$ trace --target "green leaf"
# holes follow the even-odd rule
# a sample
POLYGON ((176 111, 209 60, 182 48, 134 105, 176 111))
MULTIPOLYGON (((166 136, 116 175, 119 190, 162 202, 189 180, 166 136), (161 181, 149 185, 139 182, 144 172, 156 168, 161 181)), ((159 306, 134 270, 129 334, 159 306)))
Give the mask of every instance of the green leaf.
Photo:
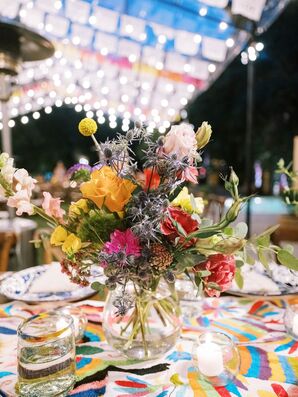
POLYGON ((236 262, 236 266, 237 268, 241 268, 244 264, 244 261, 241 259, 237 259, 236 262))
POLYGON ((246 256, 246 263, 252 266, 255 264, 255 258, 251 257, 253 256, 247 255, 246 256))
POLYGON ((292 270, 297 271, 298 271, 298 259, 288 251, 284 249, 280 249, 277 254, 277 257, 280 263, 285 266, 292 270))
POLYGON ((223 232, 228 236, 233 236, 234 234, 234 229, 231 227, 229 226, 225 228, 223 232))
POLYGON ((248 227, 246 223, 242 222, 241 222, 237 224, 234 230, 234 232, 235 236, 241 239, 244 239, 247 235, 248 231, 248 227))
POLYGON ((269 270, 269 265, 268 258, 266 254, 266 250, 261 248, 258 251, 258 257, 263 266, 268 270, 269 270))
POLYGON ((242 289, 244 284, 244 280, 242 274, 241 275, 241 270, 237 268, 236 270, 235 277, 235 281, 237 285, 240 288, 238 289, 242 289))
POLYGON ((177 373, 173 374, 170 378, 170 382, 175 386, 177 386, 175 387, 180 386, 185 384, 180 380, 179 375, 180 374, 177 373))
POLYGON ((82 345, 78 346, 76 346, 76 354, 79 355, 91 355, 100 353, 104 351, 102 348, 94 346, 82 345))
POLYGON ((283 249, 287 251, 291 254, 295 253, 294 252, 294 247, 292 245, 288 244, 287 244, 283 246, 283 249))
POLYGON ((220 291, 222 291, 221 287, 216 283, 214 282, 209 282, 208 284, 207 282, 207 287, 210 288, 220 291))
POLYGON ((257 243, 257 245, 264 247, 269 247, 270 245, 270 235, 263 235, 265 236, 258 237, 256 241, 257 243))
POLYGON ((269 236, 279 228, 279 225, 275 225, 270 227, 266 229, 265 230, 265 231, 261 233, 261 234, 257 236, 257 239, 261 238, 265 236, 269 236))
POLYGON ((178 222, 171 217, 169 213, 169 217, 172 223, 179 233, 180 234, 185 237, 187 237, 187 233, 186 232, 179 222, 178 222))
POLYGON ((202 270, 197 273, 199 274, 201 278, 206 277, 212 274, 211 273, 209 270, 202 270))
POLYGON ((205 260, 206 259, 205 256, 201 255, 188 253, 184 253, 176 257, 177 267, 179 270, 180 271, 184 271, 186 268, 191 267, 192 267, 205 260))
POLYGON ((219 232, 217 231, 205 231, 201 229, 201 230, 195 233, 193 233, 194 237, 201 238, 206 238, 211 237, 219 232))
POLYGON ((104 286, 106 285, 99 283, 101 282, 96 281, 91 284, 91 288, 99 292, 106 287, 104 286))
POLYGON ((199 274, 197 273, 196 272, 194 280, 197 287, 200 288, 202 284, 202 280, 199 274))

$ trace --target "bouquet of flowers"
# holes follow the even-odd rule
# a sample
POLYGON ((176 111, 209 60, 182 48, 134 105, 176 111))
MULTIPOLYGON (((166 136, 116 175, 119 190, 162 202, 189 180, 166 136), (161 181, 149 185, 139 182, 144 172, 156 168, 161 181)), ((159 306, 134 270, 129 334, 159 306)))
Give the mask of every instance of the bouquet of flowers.
POLYGON ((36 182, 25 169, 15 169, 11 158, 3 152, 0 157, 0 175, 1 195, 7 198, 7 205, 16 209, 17 215, 36 213, 43 217, 53 229, 50 239, 52 245, 61 247, 65 256, 61 263, 62 271, 68 274, 72 281, 81 285, 87 285, 91 267, 100 265, 106 278, 105 283, 95 282, 91 285, 99 291, 106 287, 112 292, 106 304, 104 320, 104 328, 108 342, 132 358, 148 358, 161 354, 172 347, 180 331, 179 312, 175 291, 175 280, 182 272, 193 282, 200 294, 203 290, 208 296, 217 296, 230 288, 233 278, 242 286, 241 267, 245 261, 252 263, 252 255, 257 254, 266 267, 268 255, 282 251, 283 263, 291 267, 295 258, 288 252, 270 244, 270 234, 274 227, 251 240, 246 240, 247 228, 243 222, 231 228, 247 198, 240 197, 238 190, 238 177, 231 167, 228 177, 224 177, 225 186, 233 200, 232 205, 216 224, 203 217, 204 203, 202 199, 189 193, 186 183, 197 183, 198 169, 201 159, 201 151, 209 142, 212 131, 208 123, 204 121, 196 133, 189 124, 173 125, 165 136, 155 136, 138 123, 125 134, 118 134, 115 139, 100 142, 94 137, 98 127, 93 119, 83 119, 79 125, 79 133, 93 138, 100 159, 92 169, 89 165, 77 164, 68 170, 71 179, 79 188, 82 196, 79 200, 70 204, 67 211, 62 210, 60 198, 53 198, 49 192, 43 192, 44 199, 41 208, 33 205, 31 201, 32 191, 36 182))

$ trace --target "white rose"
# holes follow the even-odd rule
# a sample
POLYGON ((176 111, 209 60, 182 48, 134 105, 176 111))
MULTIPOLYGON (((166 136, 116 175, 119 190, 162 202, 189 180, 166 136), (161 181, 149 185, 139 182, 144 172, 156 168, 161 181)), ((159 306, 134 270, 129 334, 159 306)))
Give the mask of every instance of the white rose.
POLYGON ((195 157, 196 151, 196 138, 195 133, 191 125, 185 123, 181 123, 183 124, 172 126, 165 138, 163 148, 164 152, 168 155, 176 154, 178 159, 181 160, 185 157, 188 157, 190 161, 195 157))

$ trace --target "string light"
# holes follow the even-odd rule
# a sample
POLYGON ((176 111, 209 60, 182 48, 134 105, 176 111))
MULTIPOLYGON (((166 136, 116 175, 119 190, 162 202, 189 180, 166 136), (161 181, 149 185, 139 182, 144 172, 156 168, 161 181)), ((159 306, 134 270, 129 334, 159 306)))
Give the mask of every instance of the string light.
POLYGON ((13 128, 15 125, 15 121, 13 120, 9 120, 8 122, 8 126, 11 128, 13 128))
POLYGON ((44 110, 46 114, 50 114, 52 111, 52 107, 50 106, 46 106, 44 110))
POLYGON ((201 43, 202 39, 202 36, 198 34, 195 34, 193 39, 196 44, 197 44, 201 43))
POLYGON ((233 38, 228 38, 226 41, 226 45, 228 48, 232 48, 234 46, 235 42, 233 38))
POLYGON ((261 52, 264 48, 264 44, 261 42, 257 42, 255 47, 258 52, 261 52))
POLYGON ((207 15, 208 11, 206 7, 201 7, 199 11, 200 16, 204 17, 205 16, 207 15))
POLYGON ((162 34, 158 36, 158 42, 161 44, 165 44, 167 40, 167 37, 164 35, 162 34))
POLYGON ((211 63, 211 64, 208 65, 208 70, 210 73, 214 73, 216 70, 216 66, 215 65, 211 63))
POLYGON ((76 112, 80 112, 84 109, 83 108, 81 104, 76 104, 75 106, 75 110, 76 112))
POLYGON ((226 22, 222 21, 223 22, 220 22, 219 26, 220 30, 224 31, 225 30, 228 28, 228 24, 226 22))
POLYGON ((40 113, 37 111, 32 114, 33 119, 37 120, 38 119, 40 118, 40 113))
POLYGON ((161 62, 157 62, 155 66, 157 70, 162 70, 163 68, 163 63, 161 62))
POLYGON ((26 116, 22 116, 21 119, 21 123, 23 124, 27 124, 29 122, 29 118, 26 116))
POLYGON ((89 18, 89 23, 92 25, 96 24, 97 20, 97 18, 93 15, 92 14, 89 18))

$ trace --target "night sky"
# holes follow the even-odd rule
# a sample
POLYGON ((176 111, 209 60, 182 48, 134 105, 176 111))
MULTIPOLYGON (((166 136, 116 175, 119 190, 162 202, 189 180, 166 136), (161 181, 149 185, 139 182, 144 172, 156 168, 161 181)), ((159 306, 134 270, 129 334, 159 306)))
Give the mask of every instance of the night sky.
MULTIPOLYGON (((283 156, 287 161, 291 161, 293 136, 298 134, 298 54, 298 1, 291 3, 269 30, 256 40, 264 43, 265 47, 255 64, 255 103, 253 141, 253 158, 260 160, 264 169, 272 172, 278 159, 283 156)), ((203 120, 208 120, 213 127, 214 135, 205 156, 224 160, 229 165, 233 165, 242 176, 244 168, 244 146, 246 111, 246 66, 242 65, 238 56, 211 88, 191 103, 188 107, 189 121, 197 128, 203 120)), ((47 116, 43 111, 39 120, 30 119, 28 124, 22 125, 18 118, 13 129, 13 143, 17 166, 26 168, 33 173, 51 171, 58 160, 62 160, 67 167, 77 161, 81 155, 87 155, 92 162, 96 162, 96 154, 90 150, 92 144, 91 139, 87 139, 77 134, 77 125, 84 113, 76 113, 71 107, 53 108, 53 112, 47 116)), ((103 139, 109 134, 116 133, 105 124, 100 126, 100 133, 103 139)))

